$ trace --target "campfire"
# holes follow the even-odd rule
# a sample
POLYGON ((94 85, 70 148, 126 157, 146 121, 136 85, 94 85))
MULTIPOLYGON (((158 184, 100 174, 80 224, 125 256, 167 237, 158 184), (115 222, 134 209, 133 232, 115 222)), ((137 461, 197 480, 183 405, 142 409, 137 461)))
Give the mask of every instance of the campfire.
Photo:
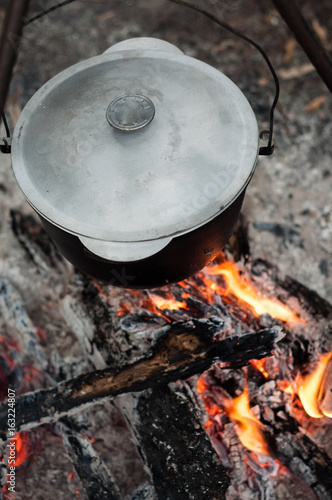
MULTIPOLYGON (((127 419, 155 485, 142 485, 131 498, 194 498, 292 498, 298 490, 305 499, 327 499, 331 496, 330 447, 332 436, 331 372, 332 358, 330 334, 326 326, 332 313, 331 306, 309 290, 294 281, 278 279, 273 268, 263 261, 235 262, 229 250, 200 273, 178 284, 154 290, 122 290, 101 284, 78 275, 75 279, 81 290, 79 298, 66 297, 62 305, 62 313, 85 350, 90 364, 57 382, 48 374, 44 350, 47 333, 40 327, 35 329, 12 288, 2 286, 3 306, 14 311, 24 335, 19 339, 10 333, 2 339, 1 380, 2 400, 6 399, 7 387, 16 387, 16 435, 6 444, 16 444, 15 467, 18 479, 27 474, 41 447, 41 440, 53 427, 54 440, 61 440, 89 498, 122 498, 112 474, 94 449, 94 438, 81 423, 81 416, 97 403, 107 404, 111 397, 127 419), (179 484, 180 475, 187 495, 179 484), (220 459, 215 461, 215 451, 220 459)), ((20 239, 25 231, 38 247, 43 233, 15 218, 15 230, 20 239)), ((0 413, 2 436, 6 440, 7 405, 4 401, 0 413)), ((10 498, 8 488, 3 485, 3 498, 10 498)), ((6 465, 8 457, 3 454, 2 465, 6 465)))
MULTIPOLYGON (((278 270, 265 261, 249 258, 248 243, 238 240, 204 270, 180 283, 154 290, 120 290, 83 276, 62 258, 28 208, 23 208, 7 169, 0 179, 1 202, 0 345, 0 437, 2 442, 0 498, 74 498, 82 500, 196 500, 294 500, 327 500, 332 498, 332 405, 331 388, 332 376, 331 305, 293 279, 279 277, 278 270)), ((322 180, 317 174, 324 162, 313 150, 327 157, 328 141, 321 147, 327 123, 310 119, 309 114, 319 110, 321 120, 326 96, 310 94, 319 88, 314 79, 293 88, 303 88, 306 101, 301 107, 285 83, 287 100, 278 116, 281 139, 279 147, 285 156, 273 164, 275 176, 261 178, 254 228, 290 240, 299 236, 304 216, 308 233, 329 239, 329 207, 324 205, 329 162, 322 169, 322 180), (304 183, 297 192, 298 177, 293 178, 286 169, 294 160, 295 149, 304 183), (270 178, 274 183, 274 202, 264 190, 270 178), (308 205, 301 205, 310 185, 313 198, 308 205), (298 130, 318 132, 300 136, 298 130), (277 217, 272 205, 279 206, 277 217)), ((279 27, 277 45, 270 25, 279 23, 274 11, 260 7, 267 23, 262 23, 258 13, 250 19, 248 5, 244 5, 236 24, 246 20, 263 41, 273 39, 280 63, 284 47, 282 75, 284 82, 308 72, 308 65, 302 64, 293 38, 286 39, 279 27), (295 68, 290 66, 294 51, 295 68)), ((251 96, 263 115, 269 85, 265 75, 257 79, 258 69, 250 64, 241 85, 251 96)), ((204 43, 196 49, 224 66, 233 45, 211 32, 211 46, 206 41, 204 27, 204 43)), ((119 18, 111 11, 99 15, 98 35, 118 41, 119 18), (103 23, 114 16, 115 24, 111 30, 103 23)), ((58 139, 50 148, 51 135, 32 124, 32 141, 41 140, 30 152, 58 149, 58 139)), ((108 125, 127 132, 127 123, 112 123, 112 109, 122 98, 132 106, 144 95, 115 96, 108 106, 108 125)), ((82 46, 88 6, 81 12, 79 25, 74 30, 80 57, 94 45, 91 39, 87 50, 82 46)), ((328 278, 328 244, 315 254, 321 273, 328 278)), ((269 142, 258 150, 263 154, 272 152, 273 111, 278 97, 278 82, 271 110, 269 142)), ((129 285, 122 262, 109 282, 129 285)), ((31 75, 29 51, 24 54, 16 74, 31 75)), ((150 32, 163 32, 168 24, 167 13, 157 14, 158 21, 150 32)), ((117 4, 124 17, 123 30, 136 36, 128 21, 128 8, 117 4)), ((11 95, 7 104, 12 123, 19 113, 11 95)), ((170 39, 187 38, 181 22, 170 39)), ((11 147, 8 130, 0 150, 8 154, 11 147)), ((199 29, 188 13, 189 27, 196 39, 199 29)), ((43 31, 38 28, 38 39, 45 52, 53 43, 43 43, 43 31)), ((15 95, 33 91, 14 82, 15 95)), ((239 65, 229 57, 231 73, 237 78, 239 65)), ((291 26, 301 45, 307 45, 297 33, 302 23, 291 26)), ((324 39, 327 33, 315 17, 316 28, 324 39)), ((151 100, 152 116, 138 125, 148 126, 154 115, 154 105, 151 100)), ((76 221, 70 229, 71 235, 81 234, 76 221)), ((301 259, 300 242, 291 262, 301 259)), ((45 32, 59 31, 55 19, 45 32)), ((92 258, 92 268, 106 256, 97 252, 98 260, 92 258)), ((36 179, 42 179, 34 157, 30 163, 36 167, 36 179)), ((193 174, 190 165, 189 180, 197 178, 197 189, 201 179, 193 174)), ((63 228, 61 216, 51 231, 63 228)), ((173 206, 181 211, 182 195, 173 206)), ((226 6, 227 2, 219 8, 237 10, 240 6, 226 6)), ((83 256, 96 255, 96 245, 83 256)), ((21 27, 16 25, 15 36, 19 42, 21 27)), ((145 231, 135 236, 138 242, 146 237, 145 231)), ((60 195, 71 183, 65 182, 59 190, 60 195)), ((24 113, 17 137, 22 137, 24 113)), ((37 212, 52 221, 30 200, 37 212)), ((77 134, 84 137, 80 119, 77 134)), ((95 238, 98 247, 100 234, 85 235, 95 238)), ((47 108, 37 101, 37 112, 47 108)), ((27 2, 22 1, 22 21, 27 2)), ((311 264, 313 251, 306 251, 311 264)), ((307 51, 315 66, 321 66, 307 51)), ((82 217, 80 199, 77 216, 82 217)), ((190 43, 192 56, 197 45, 190 43)), ((10 70, 5 86, 9 88, 10 70)), ((320 13, 325 17, 325 4, 320 13)), ((138 225, 146 218, 138 217, 138 225)), ((130 260, 139 260, 136 253, 130 260)))

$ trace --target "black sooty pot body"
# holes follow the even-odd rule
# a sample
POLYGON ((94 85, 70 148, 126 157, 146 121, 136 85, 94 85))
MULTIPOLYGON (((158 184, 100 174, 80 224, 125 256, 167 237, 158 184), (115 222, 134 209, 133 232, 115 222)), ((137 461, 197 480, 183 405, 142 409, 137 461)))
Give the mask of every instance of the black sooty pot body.
POLYGON ((240 212, 245 192, 245 189, 228 208, 208 223, 186 234, 176 237, 163 249, 150 257, 130 262, 117 262, 104 259, 94 254, 83 245, 79 238, 59 228, 42 217, 40 217, 49 235, 62 254, 78 269, 96 279, 118 287, 137 289, 159 287, 180 281, 196 273, 214 259, 223 248, 232 234, 240 212))

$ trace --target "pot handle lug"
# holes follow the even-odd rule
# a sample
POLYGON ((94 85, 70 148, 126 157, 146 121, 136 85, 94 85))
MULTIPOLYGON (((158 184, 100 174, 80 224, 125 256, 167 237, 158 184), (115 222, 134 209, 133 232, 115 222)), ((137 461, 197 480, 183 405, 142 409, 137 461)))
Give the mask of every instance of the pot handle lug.
POLYGON ((158 240, 135 242, 115 242, 99 240, 82 236, 78 236, 79 239, 86 249, 87 249, 95 255, 103 259, 115 262, 131 262, 144 259, 156 254, 164 248, 171 242, 172 238, 165 238, 158 240))
POLYGON ((264 156, 272 155, 274 151, 274 141, 272 140, 270 145, 269 142, 270 134, 270 130, 262 130, 259 134, 259 155, 264 156))
POLYGON ((2 140, 2 142, 0 144, 0 151, 5 154, 10 154, 11 152, 11 138, 7 137, 3 137, 2 140))

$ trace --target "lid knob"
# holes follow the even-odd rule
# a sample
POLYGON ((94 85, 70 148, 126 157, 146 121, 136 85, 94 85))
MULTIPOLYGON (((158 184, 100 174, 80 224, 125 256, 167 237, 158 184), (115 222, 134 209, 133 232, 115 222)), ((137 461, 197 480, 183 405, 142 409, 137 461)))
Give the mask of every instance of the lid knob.
POLYGON ((150 123, 155 115, 155 109, 154 105, 150 99, 142 95, 135 94, 133 95, 125 95, 115 98, 109 105, 106 111, 106 117, 109 124, 115 128, 124 131, 131 131, 141 129, 150 123))

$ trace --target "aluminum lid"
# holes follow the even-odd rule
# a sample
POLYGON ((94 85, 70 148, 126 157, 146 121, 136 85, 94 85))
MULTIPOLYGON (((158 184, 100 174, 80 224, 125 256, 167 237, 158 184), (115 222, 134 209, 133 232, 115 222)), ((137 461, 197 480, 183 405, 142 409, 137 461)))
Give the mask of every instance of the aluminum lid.
MULTIPOLYGON (((54 77, 35 94, 23 110, 15 130, 12 145, 12 164, 17 181, 30 204, 46 219, 71 233, 100 240, 118 242, 135 242, 159 239, 185 233, 208 222, 232 203, 248 184, 256 164, 258 149, 258 129, 254 114, 247 100, 235 84, 219 71, 200 61, 184 55, 177 50, 161 50, 159 42, 156 48, 114 49, 73 66, 54 77), (148 123, 130 130, 113 126, 106 115, 110 105, 125 96, 134 96, 129 101, 131 121, 135 123, 141 119, 139 96, 153 105, 153 117, 150 108, 148 123)), ((119 120, 128 120, 126 104, 122 103, 115 114, 119 120)))

